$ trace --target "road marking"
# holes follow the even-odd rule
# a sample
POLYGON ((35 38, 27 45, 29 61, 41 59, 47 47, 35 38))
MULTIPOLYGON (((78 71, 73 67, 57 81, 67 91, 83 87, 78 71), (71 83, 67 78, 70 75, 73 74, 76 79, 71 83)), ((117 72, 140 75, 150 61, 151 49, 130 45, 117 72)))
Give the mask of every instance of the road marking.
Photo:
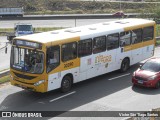
POLYGON ((62 96, 61 96, 49 101, 50 102, 52 102, 60 99, 70 95, 76 93, 76 91, 72 91, 74 92, 71 92, 62 96))
POLYGON ((108 80, 112 80, 126 76, 130 75, 130 73, 129 73, 122 75, 108 79, 108 80))
POLYGON ((38 102, 38 103, 42 104, 46 104, 43 102, 38 102))

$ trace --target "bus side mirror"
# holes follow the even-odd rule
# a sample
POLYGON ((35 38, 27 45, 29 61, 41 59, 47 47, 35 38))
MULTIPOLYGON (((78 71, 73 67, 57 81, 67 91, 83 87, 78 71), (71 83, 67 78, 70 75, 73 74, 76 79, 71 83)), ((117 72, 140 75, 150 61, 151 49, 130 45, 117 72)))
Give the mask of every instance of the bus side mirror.
POLYGON ((141 63, 139 66, 140 70, 142 66, 142 65, 141 63))
POLYGON ((15 27, 14 29, 16 32, 17 28, 17 27, 15 27))

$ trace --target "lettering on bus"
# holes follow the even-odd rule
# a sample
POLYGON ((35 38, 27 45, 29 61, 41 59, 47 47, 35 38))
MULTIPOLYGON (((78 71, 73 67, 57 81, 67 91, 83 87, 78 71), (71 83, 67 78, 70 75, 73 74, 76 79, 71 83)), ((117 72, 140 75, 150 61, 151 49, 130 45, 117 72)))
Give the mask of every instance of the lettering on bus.
POLYGON ((69 62, 69 63, 64 64, 64 68, 67 68, 73 66, 75 64, 73 62, 69 62))
POLYGON ((95 58, 95 63, 101 63, 99 62, 103 63, 106 63, 111 62, 112 58, 112 56, 110 55, 108 56, 100 55, 95 58))

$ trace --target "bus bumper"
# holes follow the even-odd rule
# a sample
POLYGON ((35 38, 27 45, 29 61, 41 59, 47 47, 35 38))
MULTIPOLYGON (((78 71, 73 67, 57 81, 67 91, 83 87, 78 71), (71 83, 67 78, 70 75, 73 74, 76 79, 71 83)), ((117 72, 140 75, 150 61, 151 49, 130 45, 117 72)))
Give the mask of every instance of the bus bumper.
POLYGON ((10 80, 11 84, 12 85, 17 86, 27 90, 30 90, 36 92, 41 92, 42 93, 46 92, 45 89, 45 84, 43 83, 36 86, 33 84, 28 83, 30 84, 26 83, 23 83, 12 79, 10 80))

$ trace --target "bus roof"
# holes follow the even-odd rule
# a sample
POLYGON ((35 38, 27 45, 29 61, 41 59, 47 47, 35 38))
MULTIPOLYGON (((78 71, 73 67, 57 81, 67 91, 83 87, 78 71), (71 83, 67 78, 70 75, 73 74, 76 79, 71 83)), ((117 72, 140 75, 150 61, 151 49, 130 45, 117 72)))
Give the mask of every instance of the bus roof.
POLYGON ((139 27, 143 27, 143 25, 147 26, 154 25, 155 23, 154 21, 143 19, 130 18, 128 19, 122 19, 114 21, 109 22, 105 22, 96 24, 88 25, 77 27, 64 29, 52 31, 39 33, 23 36, 17 37, 14 39, 27 40, 42 43, 48 43, 60 40, 64 40, 72 38, 87 36, 89 37, 87 38, 93 38, 90 36, 94 36, 95 34, 102 33, 104 35, 110 34, 111 33, 115 31, 115 30, 124 31, 135 29, 139 27))

